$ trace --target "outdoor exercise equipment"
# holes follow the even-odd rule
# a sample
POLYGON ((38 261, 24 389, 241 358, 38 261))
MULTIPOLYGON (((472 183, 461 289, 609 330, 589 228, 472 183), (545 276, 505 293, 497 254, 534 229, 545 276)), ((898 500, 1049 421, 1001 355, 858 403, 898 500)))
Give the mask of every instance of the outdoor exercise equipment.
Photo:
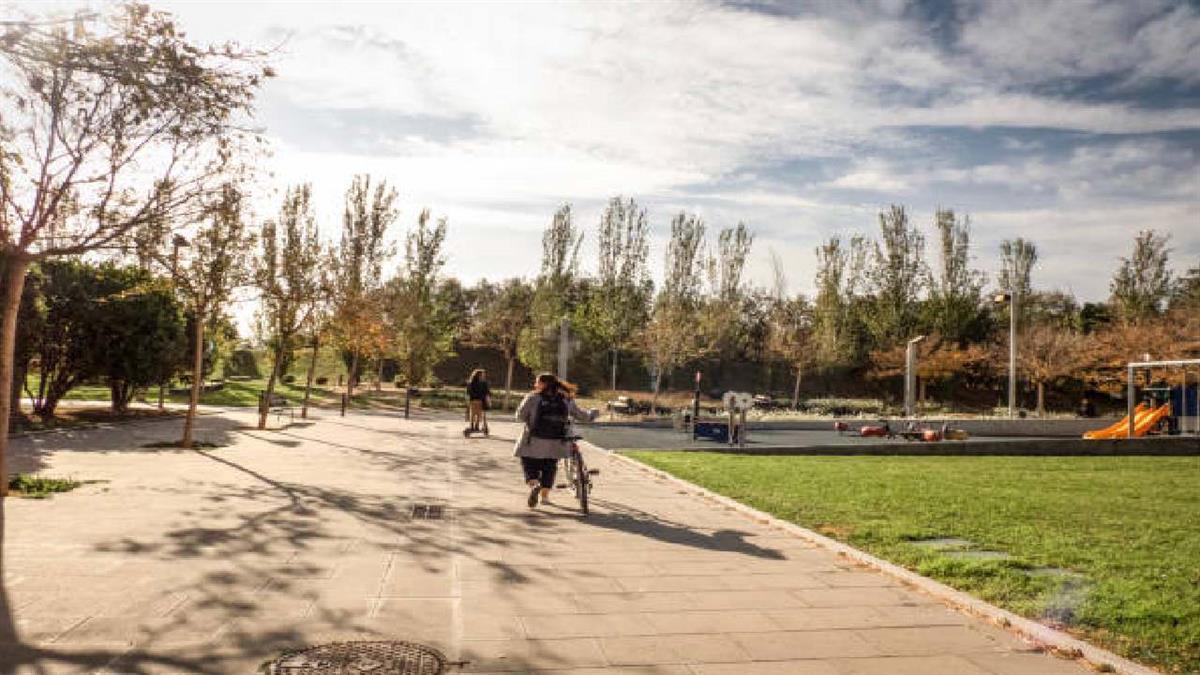
POLYGON ((746 413, 754 406, 754 398, 753 394, 742 392, 725 392, 722 398, 722 402, 728 415, 729 435, 730 446, 735 444, 739 447, 744 447, 747 441, 747 435, 746 413))

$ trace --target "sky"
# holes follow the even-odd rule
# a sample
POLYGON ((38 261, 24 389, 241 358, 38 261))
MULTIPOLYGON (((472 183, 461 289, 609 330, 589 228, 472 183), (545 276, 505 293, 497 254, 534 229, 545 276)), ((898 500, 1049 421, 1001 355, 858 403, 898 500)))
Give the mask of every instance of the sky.
MULTIPOLYGON (((355 172, 386 179, 400 191, 399 239, 424 207, 449 220, 447 272, 467 280, 535 275, 539 264, 541 232, 562 202, 572 203, 577 224, 586 232, 581 265, 594 270, 594 231, 605 200, 614 195, 633 197, 648 209, 654 234, 650 266, 658 273, 671 217, 683 209, 701 215, 712 232, 744 220, 757 235, 748 272, 753 283, 770 284, 770 251, 781 256, 793 292, 811 292, 817 243, 833 235, 876 234, 880 208, 902 203, 930 239, 930 262, 936 264, 932 217, 939 205, 970 216, 976 266, 995 274, 1000 240, 1020 236, 1036 242, 1042 255, 1033 284, 1095 301, 1107 297, 1110 277, 1139 229, 1170 233, 1175 268, 1200 266, 1200 2, 1075 0, 914 2, 868 0, 819 2, 358 3, 350 2, 163 2, 194 40, 271 47, 278 76, 261 93, 257 121, 273 145, 261 168, 272 186, 311 181, 323 231, 335 237, 345 190, 355 172)), ((100 3, 58 2, 66 8, 100 3)))

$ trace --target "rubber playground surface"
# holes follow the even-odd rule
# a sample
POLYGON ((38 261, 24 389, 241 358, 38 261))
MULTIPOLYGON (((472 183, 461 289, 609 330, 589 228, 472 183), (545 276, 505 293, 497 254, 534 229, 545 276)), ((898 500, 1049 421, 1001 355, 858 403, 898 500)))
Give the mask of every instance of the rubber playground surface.
MULTIPOLYGON (((587 441, 605 449, 614 450, 719 449, 730 445, 703 438, 692 440, 690 434, 668 428, 604 425, 584 426, 575 427, 587 441)), ((864 438, 850 433, 840 434, 833 430, 831 421, 829 430, 803 430, 755 429, 751 423, 747 437, 747 447, 812 447, 836 445, 855 446, 887 446, 910 443, 901 438, 864 438)), ((1007 437, 987 436, 970 438, 965 442, 994 441, 1026 442, 1038 440, 1042 437, 1007 437)), ((922 445, 920 441, 912 441, 912 445, 922 445)))

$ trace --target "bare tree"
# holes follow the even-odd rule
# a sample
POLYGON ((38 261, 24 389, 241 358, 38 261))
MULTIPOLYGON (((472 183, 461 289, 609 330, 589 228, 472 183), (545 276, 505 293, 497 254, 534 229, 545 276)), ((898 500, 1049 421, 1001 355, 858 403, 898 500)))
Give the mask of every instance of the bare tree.
POLYGON ((795 373, 791 406, 798 410, 800 390, 805 369, 815 363, 814 338, 813 332, 814 324, 813 306, 802 293, 793 298, 789 296, 790 283, 784 261, 775 249, 771 247, 769 254, 772 282, 766 298, 767 308, 766 320, 765 353, 770 357, 788 363, 795 373))
POLYGON ((232 123, 250 110, 258 85, 273 73, 263 65, 261 55, 234 47, 204 48, 188 42, 169 14, 150 10, 145 4, 116 4, 95 23, 79 15, 73 29, 33 22, 9 22, 0 42, 0 249, 6 275, 0 329, 0 494, 7 491, 6 453, 12 386, 15 327, 26 271, 36 260, 78 254, 115 245, 132 229, 169 214, 187 219, 196 217, 233 150, 232 123))
POLYGON ((259 408, 258 429, 265 429, 276 382, 281 375, 280 368, 284 355, 292 350, 294 337, 309 321, 322 292, 320 270, 322 248, 311 205, 311 185, 305 184, 287 190, 277 221, 269 221, 264 224, 260 235, 261 253, 255 265, 255 282, 261 294, 262 312, 272 350, 272 366, 259 408))
POLYGON ((203 369, 206 326, 216 319, 234 288, 250 280, 247 270, 248 253, 255 240, 245 226, 244 197, 230 181, 207 205, 204 216, 198 224, 185 228, 174 227, 170 221, 156 220, 139 229, 136 239, 140 256, 157 264, 164 272, 172 275, 176 291, 180 294, 193 322, 191 386, 189 404, 180 446, 192 447, 195 416, 203 384, 203 369), (168 244, 172 232, 184 234, 189 241, 184 258, 178 259, 178 249, 168 244))
POLYGON ((1074 331, 1050 324, 1038 324, 1023 334, 1020 356, 1021 366, 1036 387, 1037 395, 1036 411, 1039 416, 1045 414, 1045 393, 1046 385, 1062 378, 1070 377, 1080 365, 1083 348, 1082 340, 1074 331))

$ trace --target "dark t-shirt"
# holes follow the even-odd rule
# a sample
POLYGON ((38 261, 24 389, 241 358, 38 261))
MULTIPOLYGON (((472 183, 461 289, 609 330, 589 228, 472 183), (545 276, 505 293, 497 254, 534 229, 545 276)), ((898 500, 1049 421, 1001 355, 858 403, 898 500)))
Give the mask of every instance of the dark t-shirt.
POLYGON ((479 380, 474 382, 469 383, 467 388, 468 394, 470 400, 484 400, 488 398, 490 394, 490 389, 488 383, 482 380, 479 380))

